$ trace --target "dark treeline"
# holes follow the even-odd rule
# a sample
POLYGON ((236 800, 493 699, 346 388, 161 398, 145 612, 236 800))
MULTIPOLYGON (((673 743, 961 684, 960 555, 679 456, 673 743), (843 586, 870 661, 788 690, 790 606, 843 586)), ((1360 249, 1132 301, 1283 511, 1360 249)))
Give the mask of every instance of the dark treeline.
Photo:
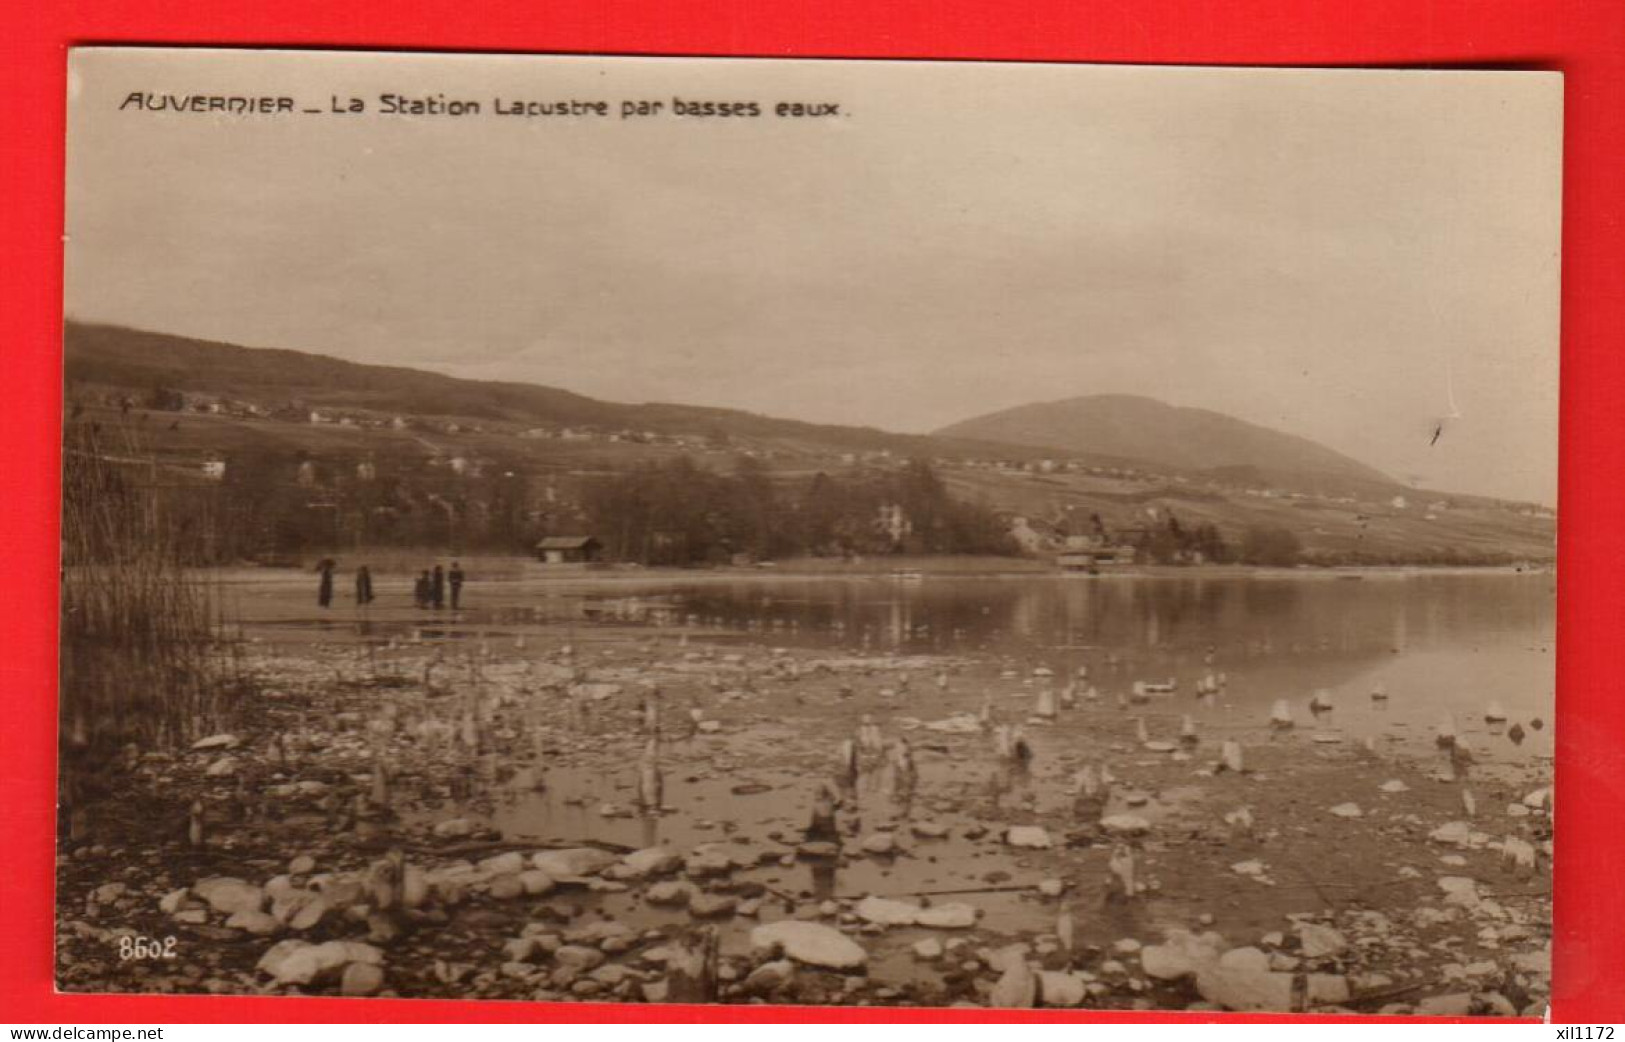
POLYGON ((1166 522, 1149 528, 1142 534, 1136 544, 1141 560, 1153 564, 1230 563, 1238 559, 1236 554, 1213 524, 1205 523, 1187 527, 1174 515, 1170 513, 1166 522))
POLYGON ((1305 559, 1302 544, 1296 533, 1285 527, 1270 525, 1250 525, 1242 532, 1238 545, 1227 541, 1217 526, 1206 522, 1190 525, 1183 523, 1171 512, 1165 521, 1143 531, 1136 543, 1141 562, 1155 564, 1242 564, 1273 567, 1291 567, 1305 559))
POLYGON ((452 461, 425 462, 384 459, 355 462, 298 461, 268 452, 233 455, 216 490, 227 523, 221 533, 228 543, 217 556, 237 558, 334 550, 352 546, 443 547, 465 552, 475 550, 508 553, 527 548, 541 522, 538 483, 521 472, 494 465, 455 467, 452 461))
POLYGON ((585 512, 612 559, 652 565, 686 566, 725 562, 740 554, 757 559, 807 555, 828 556, 898 553, 941 554, 1013 554, 1017 551, 1004 525, 988 506, 955 500, 932 468, 920 460, 895 469, 857 471, 839 475, 823 473, 791 481, 773 479, 754 458, 742 457, 732 473, 708 472, 684 457, 644 465, 595 481, 585 493, 585 512))

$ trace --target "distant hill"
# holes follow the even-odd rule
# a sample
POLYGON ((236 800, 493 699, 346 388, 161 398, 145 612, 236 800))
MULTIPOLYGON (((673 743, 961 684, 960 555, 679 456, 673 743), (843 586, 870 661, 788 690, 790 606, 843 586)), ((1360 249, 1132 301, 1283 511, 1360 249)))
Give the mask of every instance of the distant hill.
POLYGON ((1399 483, 1377 470, 1308 439, 1252 424, 1209 410, 1177 407, 1146 397, 1127 395, 1093 395, 1008 409, 963 421, 936 431, 936 436, 972 439, 1046 448, 1067 453, 1087 452, 1141 460, 1158 467, 1176 471, 1201 473, 1234 481, 1272 482, 1293 485, 1347 482, 1360 486, 1395 486, 1399 483))

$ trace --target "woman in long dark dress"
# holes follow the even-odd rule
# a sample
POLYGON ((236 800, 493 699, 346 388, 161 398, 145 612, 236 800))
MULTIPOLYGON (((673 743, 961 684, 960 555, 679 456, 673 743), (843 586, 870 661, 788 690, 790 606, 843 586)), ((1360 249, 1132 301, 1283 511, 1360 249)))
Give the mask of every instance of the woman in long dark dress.
POLYGON ((327 608, 331 605, 334 589, 334 562, 330 559, 325 559, 319 564, 320 574, 320 579, 318 595, 318 603, 320 607, 327 608))
POLYGON ((369 566, 362 565, 357 569, 355 581, 356 585, 356 600, 359 605, 366 605, 371 603, 374 598, 369 566))

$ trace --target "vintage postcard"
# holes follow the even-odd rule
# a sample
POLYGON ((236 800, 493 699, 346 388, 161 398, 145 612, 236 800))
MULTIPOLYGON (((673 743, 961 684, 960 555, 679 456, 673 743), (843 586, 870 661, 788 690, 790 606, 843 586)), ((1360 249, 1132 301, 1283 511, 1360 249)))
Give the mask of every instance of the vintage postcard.
POLYGON ((1550 74, 84 48, 69 55, 57 982, 61 990, 522 1000, 1539 1015, 1550 993, 1561 78, 1550 74))

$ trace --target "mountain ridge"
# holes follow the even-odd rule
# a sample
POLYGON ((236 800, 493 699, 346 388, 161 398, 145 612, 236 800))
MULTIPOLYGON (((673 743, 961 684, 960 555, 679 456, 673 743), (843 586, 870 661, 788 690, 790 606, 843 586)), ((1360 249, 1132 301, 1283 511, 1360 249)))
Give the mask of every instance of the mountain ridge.
POLYGON ((1400 488, 1400 482, 1379 470, 1313 440, 1208 409, 1173 405, 1147 396, 1115 393, 1077 396, 998 410, 933 430, 935 436, 973 439, 1065 451, 1088 450, 1133 459, 1180 471, 1214 474, 1252 472, 1264 480, 1280 480, 1288 476, 1400 488))

